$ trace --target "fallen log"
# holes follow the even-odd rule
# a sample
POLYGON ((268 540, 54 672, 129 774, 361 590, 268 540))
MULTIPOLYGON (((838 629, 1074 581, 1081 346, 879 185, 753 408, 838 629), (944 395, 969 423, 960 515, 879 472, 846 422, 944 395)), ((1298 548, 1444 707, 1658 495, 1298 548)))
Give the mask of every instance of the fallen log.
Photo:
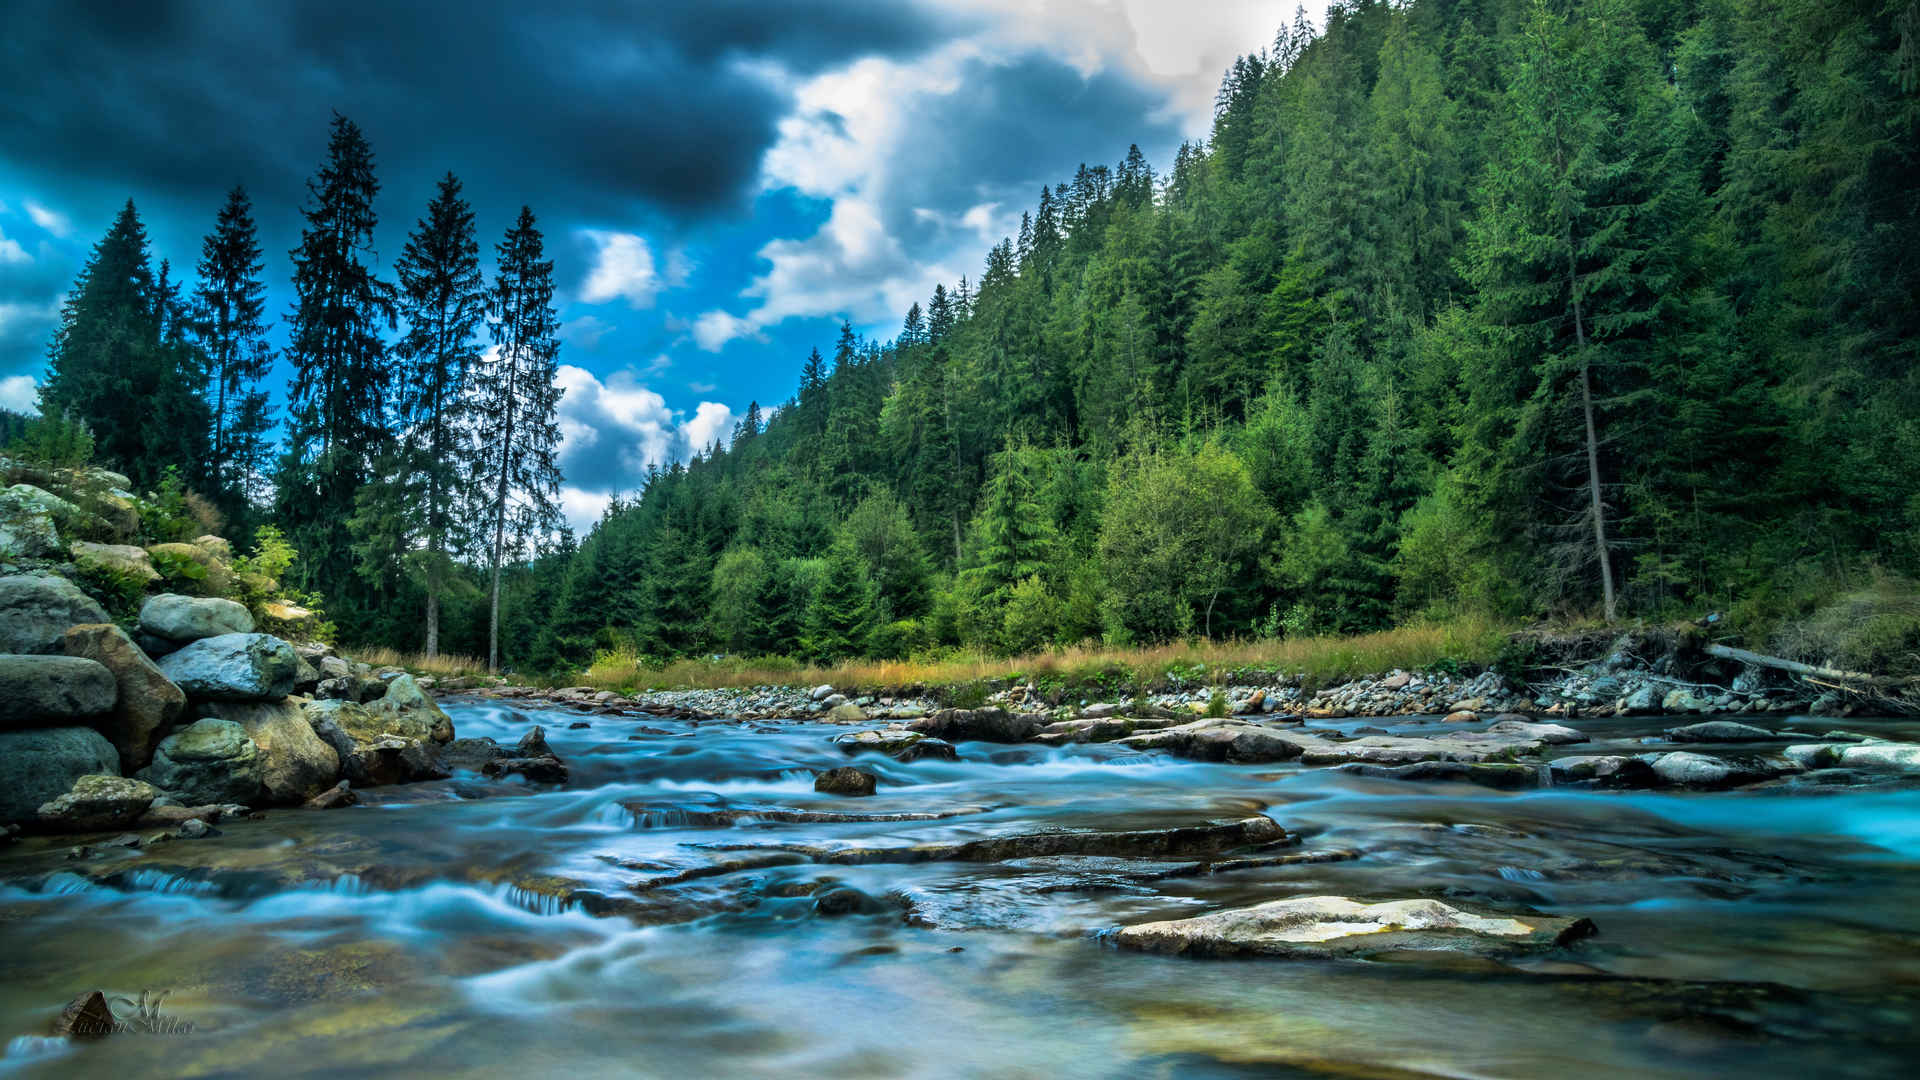
POLYGON ((1920 687, 1920 677, 1904 677, 1882 676, 1847 671, 1794 661, 1719 644, 1706 644, 1703 649, 1706 654, 1719 658, 1787 672, 1806 678, 1879 687, 1920 687))

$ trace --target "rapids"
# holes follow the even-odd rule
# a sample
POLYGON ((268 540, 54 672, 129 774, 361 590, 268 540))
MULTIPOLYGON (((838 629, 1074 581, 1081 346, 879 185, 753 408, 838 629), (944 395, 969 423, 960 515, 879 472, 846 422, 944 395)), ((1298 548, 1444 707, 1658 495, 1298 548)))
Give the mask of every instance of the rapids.
MULTIPOLYGON (((853 759, 880 779, 879 795, 857 800, 814 793, 814 773, 850 761, 830 743, 831 725, 600 717, 573 731, 573 712, 448 700, 459 733, 511 742, 536 721, 573 773, 564 789, 472 777, 362 792, 362 807, 221 822, 222 835, 68 861, 64 847, 30 840, 0 854, 1 1076, 446 1075, 1185 1077, 1332 1073, 1344 1076, 1879 1076, 1906 1072, 1920 1043, 1920 789, 1904 782, 1828 790, 1783 783, 1734 792, 1497 791, 1457 784, 1413 784, 1298 766, 1203 764, 1101 744, 1060 747, 961 743, 959 762, 853 759), (1598 937, 1512 966, 1201 960, 1118 951, 1103 940, 1113 927, 1286 897, 1431 898, 1592 918, 1598 937), (1054 829, 1136 832, 1265 814, 1299 843, 1235 863, 1086 855, 940 862, 926 847, 1054 829), (49 1018, 77 993, 97 987, 130 999, 152 990, 174 1029, 70 1045, 42 1038, 49 1018)), ((1634 752, 1662 720, 1583 722, 1596 739, 1580 753, 1634 752)), ((1850 729, 1914 740, 1906 724, 1849 720, 1850 729)))

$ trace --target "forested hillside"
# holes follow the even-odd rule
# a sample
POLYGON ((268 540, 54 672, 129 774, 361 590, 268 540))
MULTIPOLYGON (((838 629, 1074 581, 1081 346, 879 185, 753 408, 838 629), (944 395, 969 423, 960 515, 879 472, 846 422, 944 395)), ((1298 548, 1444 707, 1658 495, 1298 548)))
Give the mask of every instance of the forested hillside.
POLYGON ((555 560, 555 602, 535 655, 576 662, 629 638, 644 653, 896 654, 951 641, 1009 652, 1060 642, 1357 630, 1453 609, 1628 618, 1723 609, 1762 623, 1868 564, 1910 569, 1920 545, 1920 377, 1914 368, 1920 256, 1915 9, 1908 3, 1422 0, 1335 5, 1320 33, 1302 18, 1226 74, 1211 137, 1157 171, 1135 151, 1040 191, 1018 234, 993 250, 978 281, 938 289, 887 344, 853 337, 805 360, 796 397, 611 511, 571 557, 555 560))
POLYGON ((86 286, 75 291, 44 398, 93 425, 102 452, 146 484, 171 460, 234 517, 282 523, 346 635, 403 647, 485 653, 490 585, 502 581, 502 660, 542 671, 585 664, 597 653, 900 656, 953 645, 1006 654, 1095 638, 1115 643, 1356 631, 1468 611, 1510 618, 1656 619, 1717 609, 1756 629, 1803 610, 1848 581, 1914 572, 1920 552, 1920 8, 1908 0, 1417 0, 1401 4, 1353 0, 1292 24, 1225 74, 1210 137, 1156 166, 1135 149, 1045 188, 976 278, 938 287, 887 342, 844 333, 804 359, 793 399, 752 408, 728 442, 659 471, 578 541, 552 528, 552 285, 529 214, 499 247, 499 284, 482 286, 470 216, 450 176, 388 284, 364 271, 375 185, 365 140, 339 120, 297 260, 291 443, 276 462, 266 448, 256 309, 246 303, 251 225, 240 193, 208 243, 198 320, 171 317, 179 286, 150 271, 130 206, 88 273, 138 246, 137 302, 86 286), (190 343, 214 393, 94 392, 82 379, 92 304, 135 309, 155 387, 190 343))

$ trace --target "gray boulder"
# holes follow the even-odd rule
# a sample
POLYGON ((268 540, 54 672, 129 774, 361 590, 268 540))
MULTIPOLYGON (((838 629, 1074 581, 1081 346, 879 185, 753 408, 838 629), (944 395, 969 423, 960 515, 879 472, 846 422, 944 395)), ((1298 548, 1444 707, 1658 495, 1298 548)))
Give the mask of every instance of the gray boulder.
POLYGON ((1314 896, 1273 901, 1192 918, 1148 923, 1122 928, 1111 939, 1121 947, 1194 956, 1258 956, 1282 958, 1363 958, 1385 954, 1416 958, 1423 954, 1463 954, 1497 959, 1556 948, 1595 933, 1591 920, 1526 914, 1514 915, 1474 912, 1432 899, 1407 899, 1372 904, 1336 896, 1314 896))
POLYGON ((1688 786, 1715 786, 1727 783, 1734 771, 1726 762, 1714 757, 1686 752, 1675 752, 1662 755, 1653 762, 1653 769, 1658 778, 1668 784, 1688 786))
MULTIPOLYGON (((448 775, 436 759, 430 739, 409 736, 393 731, 388 718, 377 716, 365 707, 348 700, 332 699, 307 702, 303 707, 304 717, 314 735, 334 751, 340 774, 360 788, 443 778, 448 775)), ((485 762, 471 766, 478 770, 485 762)))
POLYGON ((0 559, 35 559, 54 558, 64 553, 55 516, 45 504, 25 492, 47 494, 27 485, 15 485, 0 492, 0 559))
POLYGON ((86 727, 64 727, 0 733, 0 822, 25 822, 35 820, 40 806, 68 792, 81 777, 92 774, 114 774, 118 768, 118 755, 112 744, 98 732, 86 727))
POLYGON ((175 642, 185 643, 221 635, 251 633, 254 629, 254 619, 245 606, 230 600, 212 597, 195 597, 176 594, 162 594, 150 598, 143 604, 139 617, 140 628, 149 634, 175 642))
POLYGON ((451 719, 422 689, 411 675, 399 674, 386 683, 384 696, 367 703, 367 709, 375 718, 385 724, 392 733, 442 744, 452 741, 455 735, 451 719))
POLYGON ((299 704, 287 699, 264 702, 216 702, 199 706, 202 715, 239 724, 259 750, 260 778, 267 802, 286 806, 302 803, 332 786, 341 776, 341 762, 336 750, 318 736, 299 704))
POLYGON ((872 773, 850 767, 843 766, 821 772, 815 777, 814 790, 821 793, 856 797, 872 796, 876 791, 877 779, 872 773))
POLYGON ((1012 714, 1003 709, 990 707, 977 709, 943 709, 909 724, 910 730, 955 742, 972 740, 1005 743, 1018 743, 1032 738, 1048 725, 1047 717, 1039 715, 1012 714))
POLYGON ((289 642, 266 634, 230 633, 197 640, 157 661, 161 672, 194 699, 236 701, 278 699, 291 693, 298 675, 298 658, 289 642))
POLYGON ((207 717, 164 739, 156 749, 152 764, 138 775, 186 805, 238 803, 249 804, 259 801, 262 790, 262 753, 239 722, 207 717))
POLYGON ((106 774, 91 774, 79 778, 67 792, 41 805, 37 812, 41 827, 51 830, 81 832, 128 828, 136 823, 160 794, 156 788, 141 780, 106 774))
POLYGON ((1678 742, 1727 742, 1776 740, 1781 737, 1773 732, 1750 725, 1725 720, 1702 722, 1669 729, 1666 733, 1668 739, 1678 742))
POLYGON ((45 655, 0 655, 0 729, 58 726, 111 711, 118 692, 113 673, 101 663, 80 657, 45 655))
POLYGON ((1533 739, 1548 745, 1564 745, 1580 743, 1589 741, 1589 736, 1577 730, 1563 725, 1547 723, 1536 723, 1520 717, 1511 719, 1498 718, 1489 726, 1488 731, 1496 734, 1511 735, 1526 739, 1533 739))
POLYGON ((43 654, 60 652, 62 636, 71 625, 110 622, 105 610, 70 581, 52 574, 29 574, 0 577, 0 653, 21 654, 43 654))

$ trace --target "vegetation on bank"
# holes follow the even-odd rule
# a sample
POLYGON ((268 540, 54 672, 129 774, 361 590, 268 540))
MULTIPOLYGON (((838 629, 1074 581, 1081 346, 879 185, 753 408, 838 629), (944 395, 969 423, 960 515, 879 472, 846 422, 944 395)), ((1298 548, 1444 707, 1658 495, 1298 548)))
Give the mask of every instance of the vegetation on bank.
MULTIPOLYGON (((162 261, 154 273, 131 206, 108 234, 64 311, 42 407, 72 409, 139 484, 175 472, 231 514, 278 525, 304 554, 294 584, 323 591, 348 643, 498 657, 518 674, 628 682, 796 681, 867 670, 856 682, 931 682, 1116 663, 1138 678, 1245 654, 1340 669, 1341 642, 1417 641, 1434 626, 1582 622, 1662 624, 1722 612, 1716 631, 1783 654, 1854 651, 1897 667, 1920 649, 1910 602, 1920 562, 1920 205, 1920 68, 1911 5, 1810 0, 1341 0, 1318 28, 1301 18, 1226 73, 1210 134, 1159 171, 1136 149, 1047 188, 974 280, 938 285, 885 342, 852 331, 802 362, 796 395, 615 502, 584 538, 553 530, 551 279, 529 214, 502 243, 493 286, 481 278, 470 212, 449 177, 385 282, 367 252, 379 189, 367 140, 343 117, 312 187, 289 322, 295 381, 284 454, 263 454, 250 382, 259 368, 258 256, 242 198, 219 217, 190 304, 162 261), (489 449, 477 474, 448 466, 475 445, 489 449), (715 654, 801 658, 790 662, 687 660, 715 654)), ((1447 657, 1385 646, 1376 666, 1421 666, 1447 657)))

